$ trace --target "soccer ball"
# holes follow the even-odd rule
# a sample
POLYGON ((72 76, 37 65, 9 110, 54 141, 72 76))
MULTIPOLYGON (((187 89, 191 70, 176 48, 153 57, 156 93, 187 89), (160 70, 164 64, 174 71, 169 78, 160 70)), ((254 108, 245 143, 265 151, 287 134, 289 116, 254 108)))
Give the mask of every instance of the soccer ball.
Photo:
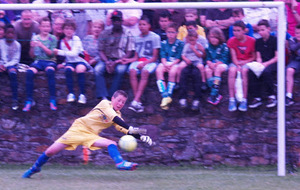
POLYGON ((127 152, 131 152, 135 150, 137 146, 137 142, 135 138, 136 137, 134 137, 131 135, 125 135, 121 137, 118 144, 119 144, 119 147, 123 150, 127 152))

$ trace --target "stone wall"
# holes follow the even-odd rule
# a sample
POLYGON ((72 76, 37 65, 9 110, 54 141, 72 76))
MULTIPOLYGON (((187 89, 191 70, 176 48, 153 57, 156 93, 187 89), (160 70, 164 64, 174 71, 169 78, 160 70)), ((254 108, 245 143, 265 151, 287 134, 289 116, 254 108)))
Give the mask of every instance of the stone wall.
MULTIPOLYGON (((127 109, 133 96, 129 84, 128 75, 123 81, 122 88, 129 93, 129 100, 123 109, 123 117, 130 125, 142 127, 148 129, 148 133, 158 145, 151 147, 139 142, 137 150, 130 153, 122 152, 124 158, 146 165, 170 165, 189 164, 212 165, 222 164, 238 166, 267 165, 277 164, 277 108, 267 109, 264 105, 257 109, 252 109, 244 113, 239 111, 232 113, 227 110, 228 101, 227 84, 223 82, 221 92, 224 97, 220 105, 214 107, 206 102, 207 92, 203 94, 200 112, 180 109, 178 103, 178 92, 175 91, 172 105, 169 111, 161 110, 159 106, 161 98, 155 83, 155 76, 152 76, 143 98, 146 107, 144 113, 137 114, 127 109)), ((16 111, 11 110, 11 93, 7 76, 0 77, 0 114, 0 163, 31 163, 55 140, 66 131, 75 119, 84 115, 98 103, 94 93, 95 91, 94 77, 91 73, 86 76, 88 104, 80 105, 76 103, 66 103, 66 88, 63 71, 59 71, 56 75, 57 83, 58 111, 50 111, 48 103, 48 94, 47 79, 43 73, 38 75, 35 79, 35 85, 34 96, 37 104, 28 114, 21 111, 22 106, 16 111)), ((296 95, 295 99, 297 103, 286 109, 287 147, 287 162, 300 165, 300 99, 299 88, 300 78, 298 74, 295 89, 296 95)), ((81 147, 74 151, 64 151, 51 159, 49 163, 74 164, 82 164, 82 151, 81 147)), ((91 151, 90 162, 100 165, 111 164, 113 163, 106 150, 91 151)), ((22 104, 25 100, 25 73, 19 73, 19 93, 22 104)), ((117 141, 123 135, 112 128, 104 131, 101 135, 117 141)), ((227 76, 223 76, 223 81, 227 81, 227 76)))

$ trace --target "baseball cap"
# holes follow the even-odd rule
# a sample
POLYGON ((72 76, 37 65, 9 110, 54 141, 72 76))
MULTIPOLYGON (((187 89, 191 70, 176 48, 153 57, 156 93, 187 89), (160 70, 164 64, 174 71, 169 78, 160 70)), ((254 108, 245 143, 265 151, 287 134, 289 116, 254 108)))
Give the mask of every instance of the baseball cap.
POLYGON ((113 11, 112 14, 111 19, 122 19, 122 12, 117 10, 113 11))

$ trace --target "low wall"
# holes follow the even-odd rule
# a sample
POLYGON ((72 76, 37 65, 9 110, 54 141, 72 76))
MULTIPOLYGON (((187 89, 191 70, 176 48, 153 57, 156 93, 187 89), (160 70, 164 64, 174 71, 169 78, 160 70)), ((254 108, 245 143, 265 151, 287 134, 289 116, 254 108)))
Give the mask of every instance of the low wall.
MULTIPOLYGON (((143 101, 146 107, 144 113, 137 114, 127 109, 129 104, 133 97, 129 82, 128 75, 123 80, 122 88, 129 93, 129 100, 123 109, 124 118, 130 125, 142 127, 148 129, 148 133, 158 145, 150 147, 140 142, 136 151, 129 153, 122 152, 124 158, 146 165, 170 165, 189 164, 212 165, 222 164, 238 166, 267 165, 277 164, 277 108, 267 109, 264 105, 257 109, 250 109, 246 112, 228 112, 227 108, 228 104, 227 84, 223 81, 221 93, 225 96, 219 106, 213 106, 205 102, 208 92, 204 93, 199 113, 180 109, 178 103, 178 92, 175 91, 172 105, 169 111, 161 110, 159 106, 161 98, 155 83, 155 76, 151 76, 151 79, 143 97, 143 101)), ((22 106, 16 111, 11 110, 11 92, 7 75, 0 78, 0 92, 1 96, 0 105, 0 163, 31 163, 55 140, 66 131, 75 119, 84 115, 99 102, 95 97, 95 87, 93 74, 89 73, 86 78, 88 104, 80 105, 76 103, 66 103, 66 89, 64 73, 60 71, 56 74, 58 106, 58 111, 50 111, 48 101, 48 92, 47 79, 43 73, 38 75, 35 79, 35 86, 34 95, 37 105, 28 113, 22 112, 22 106)), ((298 74, 295 89, 296 94, 295 99, 297 103, 286 109, 287 147, 287 162, 300 165, 300 103, 299 86, 300 78, 298 74)), ((82 163, 82 151, 81 147, 74 151, 64 151, 51 159, 49 163, 76 164, 82 163)), ((91 151, 90 162, 100 165, 113 164, 106 149, 97 151, 91 151)), ((19 94, 22 105, 25 100, 25 73, 19 73, 19 94)), ((123 135, 112 128, 104 131, 101 135, 117 141, 123 135)), ((228 77, 224 76, 224 80, 228 77)))

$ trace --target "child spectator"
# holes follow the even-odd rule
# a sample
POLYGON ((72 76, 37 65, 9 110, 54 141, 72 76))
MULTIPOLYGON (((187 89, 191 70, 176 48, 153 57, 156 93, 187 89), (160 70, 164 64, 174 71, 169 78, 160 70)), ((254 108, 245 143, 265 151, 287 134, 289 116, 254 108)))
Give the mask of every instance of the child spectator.
POLYGON ((204 30, 202 26, 197 25, 198 14, 197 9, 185 9, 185 25, 179 27, 178 32, 177 38, 183 41, 187 35, 188 33, 188 27, 189 25, 193 25, 194 26, 196 31, 197 31, 198 35, 203 36, 205 39, 206 37, 206 35, 204 30), (190 21, 195 21, 193 22, 189 22, 190 21), (189 24, 187 24, 188 21, 189 24))
POLYGON ((163 109, 168 110, 169 108, 168 104, 169 105, 172 101, 172 96, 173 90, 176 84, 176 82, 177 66, 181 59, 181 55, 184 44, 184 43, 176 38, 177 34, 177 25, 174 23, 170 23, 167 27, 166 31, 168 39, 163 41, 161 44, 160 55, 161 59, 161 63, 158 66, 156 70, 157 85, 160 93, 161 93, 163 99, 162 100, 160 106, 163 109), (168 82, 167 84, 164 80, 164 74, 168 72, 168 82))
POLYGON ((289 41, 289 48, 291 53, 290 60, 289 64, 287 65, 286 78, 287 82, 286 87, 286 106, 290 106, 290 105, 294 104, 293 96, 294 76, 296 72, 297 74, 300 70, 300 25, 297 25, 295 29, 295 37, 291 38, 289 41))
POLYGON ((92 22, 92 34, 85 37, 82 42, 83 42, 83 47, 86 52, 87 56, 85 59, 89 64, 94 66, 100 60, 98 42, 99 44, 99 38, 101 33, 104 29, 104 22, 101 20, 96 20, 92 22))
MULTIPOLYGON (((246 35, 251 36, 249 37, 253 37, 253 28, 251 24, 245 22, 246 19, 245 18, 244 12, 242 8, 238 8, 240 9, 233 9, 232 12, 233 17, 234 21, 243 21, 246 25, 247 30, 246 35)), ((229 38, 233 37, 234 36, 233 33, 233 26, 232 24, 229 28, 229 38)))
POLYGON ((277 71, 277 38, 270 35, 271 29, 268 20, 262 20, 257 23, 258 28, 258 32, 261 38, 257 39, 255 44, 256 54, 256 61, 264 66, 264 68, 260 76, 255 75, 251 68, 249 71, 249 96, 255 99, 249 104, 249 108, 255 108, 262 105, 262 91, 266 91, 268 98, 266 107, 270 108, 276 106, 276 99, 273 82, 274 73, 277 71))
POLYGON ((227 71, 229 62, 229 50, 225 42, 226 42, 225 37, 222 30, 218 27, 214 27, 209 30, 208 36, 209 44, 208 48, 206 48, 206 62, 205 71, 207 79, 207 83, 208 85, 211 89, 210 96, 209 96, 207 101, 212 104, 216 105, 221 101, 222 97, 219 93, 220 86, 221 82, 221 76, 223 72, 227 71))
POLYGON ((11 88, 12 90, 12 107, 10 107, 14 110, 18 110, 18 93, 17 72, 17 65, 19 64, 21 52, 21 45, 15 39, 15 30, 13 26, 14 25, 8 24, 5 28, 5 39, 0 39, 0 74, 4 72, 7 72, 9 76, 11 88))
POLYGON ((197 42, 198 35, 196 31, 194 30, 188 30, 187 42, 184 46, 182 54, 182 58, 186 65, 187 65, 182 71, 180 78, 180 92, 179 99, 180 97, 179 103, 182 108, 186 108, 187 106, 187 100, 188 86, 189 82, 188 78, 191 77, 194 90, 194 95, 191 109, 195 111, 197 111, 199 108, 201 93, 201 86, 200 71, 200 67, 203 75, 204 73, 203 57, 205 57, 205 50, 203 46, 197 42))
POLYGON ((151 27, 149 19, 144 15, 139 22, 139 28, 141 33, 136 39, 136 51, 134 59, 135 61, 129 66, 130 82, 131 86, 133 90, 134 99, 128 108, 136 112, 144 112, 144 107, 142 104, 140 99, 146 87, 148 81, 149 75, 155 71, 157 65, 157 61, 160 47, 161 47, 160 39, 159 35, 155 34, 154 32, 150 31, 150 27, 151 27), (139 74, 142 76, 139 82, 137 76, 139 74))
POLYGON ((246 64, 255 60, 255 39, 251 37, 246 35, 246 26, 243 21, 236 21, 233 26, 233 32, 234 36, 228 40, 227 45, 230 49, 230 53, 232 60, 233 64, 230 64, 228 75, 229 100, 228 111, 237 111, 237 103, 234 97, 235 95, 235 83, 237 72, 241 72, 242 80, 243 98, 238 107, 239 111, 247 111, 247 104, 248 82, 248 68, 246 64))
POLYGON ((11 23, 9 19, 7 18, 6 13, 4 10, 0 10, 0 22, 2 22, 6 25, 11 23))
POLYGON ((170 16, 171 16, 169 12, 168 11, 164 11, 160 13, 159 18, 159 24, 160 28, 157 29, 153 31, 160 36, 161 40, 162 41, 167 40, 167 36, 166 31, 167 27, 170 22, 170 16))
POLYGON ((63 26, 63 29, 65 36, 60 43, 60 49, 54 49, 54 54, 56 55, 65 56, 65 63, 66 61, 65 69, 66 81, 69 94, 68 94, 67 98, 67 102, 74 102, 76 98, 74 93, 73 84, 73 72, 76 71, 78 78, 78 83, 80 91, 80 95, 78 97, 78 103, 85 104, 87 100, 85 94, 85 73, 88 67, 86 61, 80 56, 83 51, 82 43, 79 37, 75 35, 76 25, 75 21, 72 19, 66 19, 66 20, 63 26))
MULTIPOLYGON (((203 91, 207 90, 206 81, 204 66, 203 64, 198 64, 197 66, 201 73, 201 80, 202 78, 201 88, 203 91)), ((207 39, 204 37, 200 35, 198 35, 197 40, 197 44, 201 44, 200 45, 205 48, 203 49, 207 48, 208 44, 207 39)), ((196 21, 187 21, 186 24, 187 31, 193 30, 195 31, 197 30, 197 26, 196 21)), ((180 63, 177 70, 177 75, 176 80, 178 84, 179 82, 182 69, 186 67, 187 65, 184 61, 180 63)), ((188 43, 188 39, 190 38, 185 38, 182 40, 186 43, 188 43)))
POLYGON ((26 73, 26 92, 27 96, 25 104, 23 111, 26 112, 30 111, 31 107, 35 105, 33 98, 34 79, 34 75, 39 71, 45 71, 48 78, 48 82, 50 98, 50 110, 57 110, 56 102, 55 77, 55 72, 56 66, 55 57, 53 54, 53 50, 57 44, 57 40, 55 36, 50 34, 51 28, 51 23, 49 17, 44 17, 40 22, 39 28, 41 33, 32 37, 31 44, 30 55, 36 60, 32 63, 26 73))

